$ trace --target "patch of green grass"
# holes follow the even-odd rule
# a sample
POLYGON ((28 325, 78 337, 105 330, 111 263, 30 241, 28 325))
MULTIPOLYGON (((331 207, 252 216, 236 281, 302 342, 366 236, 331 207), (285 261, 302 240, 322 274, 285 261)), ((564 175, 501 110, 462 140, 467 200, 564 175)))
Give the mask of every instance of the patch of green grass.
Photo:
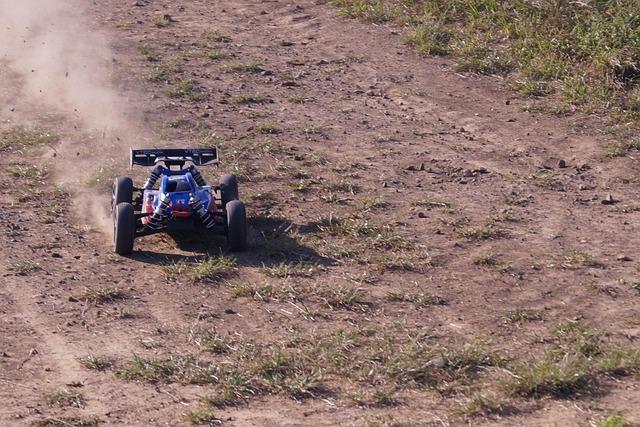
POLYGON ((345 179, 341 179, 338 181, 328 182, 325 186, 327 190, 335 192, 340 192, 354 194, 359 190, 359 187, 351 181, 345 179))
POLYGON ((407 43, 413 46, 421 52, 427 55, 445 55, 451 52, 452 46, 456 33, 450 29, 436 21, 427 21, 416 25, 406 34, 405 39, 407 43))
POLYGON ((454 55, 457 63, 456 70, 505 75, 522 91, 528 95, 545 96, 558 91, 557 101, 588 112, 604 112, 619 121, 633 120, 637 124, 640 119, 640 91, 636 82, 640 79, 637 62, 640 51, 640 37, 636 4, 632 2, 543 2, 534 4, 526 0, 503 2, 488 0, 467 1, 463 0, 418 0, 407 3, 397 0, 332 0, 342 15, 372 22, 394 21, 399 27, 408 28, 405 37, 407 43, 428 55, 454 55))
POLYGON ((235 273, 237 267, 235 259, 227 256, 220 255, 216 257, 208 257, 203 260, 195 262, 179 261, 162 267, 165 278, 170 281, 182 278, 186 278, 193 283, 214 283, 221 279, 229 276, 235 273))
POLYGON ((179 79, 172 83, 169 89, 169 96, 176 98, 186 98, 190 100, 195 102, 200 101, 206 98, 206 94, 194 80, 186 78, 187 79, 179 79))
POLYGON ((585 359, 578 357, 567 357, 559 361, 551 360, 547 358, 520 366, 516 371, 517 378, 511 385, 511 391, 516 394, 535 397, 547 395, 558 397, 564 397, 591 393, 595 384, 595 377, 589 368, 585 359))
POLYGON ((271 267, 263 267, 263 271, 269 276, 281 278, 296 277, 312 277, 322 270, 322 267, 316 263, 304 261, 299 261, 297 262, 283 262, 271 267))
POLYGON ((411 204, 414 206, 432 208, 451 209, 453 206, 453 204, 449 202, 434 199, 430 198, 424 198, 424 199, 413 201, 411 204))
POLYGON ((162 28, 170 26, 171 24, 175 22, 175 21, 171 16, 167 14, 163 14, 162 16, 156 16, 152 21, 153 25, 158 28, 162 28))
POLYGON ((235 105, 239 105, 256 104, 264 103, 268 101, 268 99, 265 95, 259 94, 253 95, 243 95, 230 97, 225 99, 224 103, 235 105))
POLYGON ((201 410, 191 410, 187 412, 185 416, 188 421, 192 424, 197 425, 207 425, 211 426, 218 425, 222 425, 222 420, 215 415, 211 410, 207 409, 203 409, 201 410))
POLYGON ((102 304, 109 303, 127 298, 127 295, 121 290, 116 287, 86 287, 83 292, 75 297, 76 299, 94 304, 102 304))
POLYGON ((594 259, 592 255, 584 251, 576 249, 568 249, 563 252, 561 264, 563 268, 576 268, 582 266, 596 268, 602 268, 603 266, 601 263, 594 259))
POLYGON ((463 406, 459 411, 462 416, 469 417, 487 417, 496 415, 503 416, 509 415, 517 412, 517 408, 504 397, 498 398, 489 397, 481 394, 477 394, 472 397, 470 401, 463 406))
POLYGON ((163 82, 168 81, 174 78, 175 76, 184 72, 184 68, 182 64, 176 60, 172 60, 155 67, 154 68, 150 75, 148 75, 147 79, 154 82, 163 82))
POLYGON ((36 128, 14 127, 10 129, 0 131, 0 151, 13 148, 26 147, 35 147, 47 145, 52 145, 59 142, 60 138, 58 135, 48 130, 36 128))
POLYGON ((392 11, 386 1, 376 0, 332 0, 331 3, 340 8, 340 14, 347 17, 364 19, 369 22, 380 23, 388 21, 392 19, 392 11))
POLYGON ((81 359, 80 358, 80 362, 85 368, 93 370, 102 371, 110 368, 113 364, 113 360, 109 357, 105 356, 100 356, 90 355, 86 357, 81 359))
POLYGON ((564 188, 560 181, 559 182, 557 176, 554 172, 545 170, 537 173, 531 177, 531 182, 537 186, 545 188, 558 190, 564 188))
POLYGON ((271 123, 264 123, 254 126, 255 130, 261 133, 266 134, 277 134, 281 132, 280 130, 275 124, 271 123))
POLYGON ((632 151, 636 151, 640 150, 640 140, 634 139, 630 141, 621 141, 613 143, 607 146, 605 153, 606 157, 621 157, 626 155, 632 151))
POLYGON ((312 97, 306 96, 304 95, 299 94, 295 95, 292 95, 288 97, 287 96, 287 101, 294 104, 302 104, 312 102, 316 100, 312 97))
POLYGON ((527 321, 538 321, 543 319, 542 313, 538 310, 530 309, 526 309, 518 308, 520 309, 509 310, 505 316, 506 320, 511 323, 517 323, 527 321))
POLYGON ((248 62, 239 62, 225 65, 225 69, 228 71, 240 73, 258 73, 264 70, 261 67, 261 62, 257 61, 250 61, 248 62))
POLYGON ((223 33, 217 30, 205 30, 202 36, 205 41, 210 42, 225 43, 229 43, 231 40, 231 38, 223 33))
POLYGON ((609 415, 611 416, 604 417, 601 421, 599 425, 602 427, 631 427, 638 424, 637 423, 621 415, 609 415))
POLYGON ((447 301, 441 297, 428 293, 421 292, 419 293, 406 293, 398 292, 394 291, 387 294, 387 300, 394 302, 407 302, 412 303, 415 307, 420 308, 437 305, 447 305, 447 301))
POLYGON ((35 166, 19 165, 14 165, 10 170, 12 175, 17 178, 23 179, 29 182, 29 185, 35 185, 43 183, 48 176, 48 172, 47 168, 35 166))
POLYGON ((60 417, 50 417, 40 420, 35 421, 32 425, 35 427, 96 427, 102 423, 100 419, 96 417, 91 417, 87 418, 71 416, 62 416, 60 417))
POLYGON ((320 296, 326 306, 331 309, 340 309, 364 311, 373 304, 369 299, 365 298, 363 290, 359 288, 340 286, 333 286, 322 291, 320 296))
POLYGON ((499 259, 497 254, 493 253, 489 253, 481 255, 474 258, 473 261, 474 265, 485 267, 499 268, 504 266, 504 262, 499 259))
POLYGON ((147 46, 141 46, 139 49, 140 52, 145 59, 150 62, 158 62, 160 59, 160 55, 156 50, 151 47, 147 46))
POLYGON ((33 272, 41 270, 40 264, 36 262, 27 260, 22 260, 14 263, 11 268, 16 274, 21 276, 25 276, 33 272))
POLYGON ((81 393, 74 392, 67 389, 63 389, 47 397, 47 403, 52 406, 84 408, 86 405, 86 401, 81 393))
POLYGON ((206 50, 205 55, 206 57, 212 60, 222 59, 225 55, 223 50, 221 49, 211 49, 207 51, 206 50))

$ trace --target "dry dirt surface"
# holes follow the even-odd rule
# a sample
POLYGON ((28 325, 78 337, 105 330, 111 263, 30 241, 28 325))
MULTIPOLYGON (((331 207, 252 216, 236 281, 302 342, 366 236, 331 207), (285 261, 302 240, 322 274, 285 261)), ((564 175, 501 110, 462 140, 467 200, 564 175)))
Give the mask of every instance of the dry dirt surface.
POLYGON ((112 60, 107 66, 109 82, 138 131, 112 135, 38 99, 21 95, 26 76, 12 70, 11 60, 1 63, 0 252, 0 424, 53 426, 118 425, 293 425, 398 426, 475 425, 602 425, 607 421, 640 421, 638 282, 640 199, 636 158, 605 159, 606 138, 593 125, 597 118, 578 115, 560 118, 530 112, 527 101, 501 88, 499 79, 451 73, 447 60, 417 56, 402 43, 398 28, 370 25, 342 18, 329 3, 311 1, 95 0, 80 17, 91 30, 106 35, 112 60), (227 254, 222 236, 140 238, 131 258, 113 255, 108 226, 97 223, 109 214, 86 209, 90 197, 106 210, 113 176, 126 173, 127 146, 177 147, 219 145, 223 164, 204 171, 210 182, 225 171, 239 174, 241 197, 248 205, 251 239, 248 252, 227 254), (70 183, 67 170, 78 166, 63 155, 73 146, 85 174, 70 183))

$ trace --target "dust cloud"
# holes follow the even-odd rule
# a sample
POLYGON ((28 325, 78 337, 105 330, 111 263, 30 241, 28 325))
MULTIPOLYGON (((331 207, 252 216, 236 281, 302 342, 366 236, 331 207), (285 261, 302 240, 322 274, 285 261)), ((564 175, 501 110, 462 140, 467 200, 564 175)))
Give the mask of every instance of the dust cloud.
POLYGON ((115 61, 106 36, 94 28, 85 9, 87 2, 76 0, 0 0, 0 63, 9 70, 0 74, 0 91, 6 88, 19 94, 14 97, 16 114, 20 114, 23 124, 36 126, 43 113, 62 117, 63 124, 58 123, 56 131, 62 130, 62 142, 50 155, 55 178, 61 184, 73 188, 79 206, 86 210, 90 200, 95 202, 89 209, 94 222, 104 231, 111 230, 111 222, 104 202, 109 199, 104 190, 110 180, 117 172, 124 172, 129 145, 144 132, 141 118, 113 85, 115 61), (100 183, 99 188, 91 188, 86 185, 92 180, 100 183))

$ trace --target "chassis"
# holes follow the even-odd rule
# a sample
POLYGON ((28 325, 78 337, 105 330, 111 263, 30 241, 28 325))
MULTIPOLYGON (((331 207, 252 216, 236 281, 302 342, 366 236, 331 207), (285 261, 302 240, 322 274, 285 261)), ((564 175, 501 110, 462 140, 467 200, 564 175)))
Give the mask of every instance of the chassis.
POLYGON ((196 166, 218 164, 218 152, 216 148, 204 148, 202 149, 151 149, 131 150, 130 166, 154 167, 143 187, 136 187, 130 177, 122 176, 116 178, 113 187, 111 204, 114 224, 114 249, 117 254, 126 255, 133 253, 134 239, 166 231, 177 232, 204 229, 221 232, 226 235, 230 250, 239 252, 247 248, 247 230, 245 206, 239 201, 237 178, 232 175, 222 175, 217 186, 208 185, 196 166))

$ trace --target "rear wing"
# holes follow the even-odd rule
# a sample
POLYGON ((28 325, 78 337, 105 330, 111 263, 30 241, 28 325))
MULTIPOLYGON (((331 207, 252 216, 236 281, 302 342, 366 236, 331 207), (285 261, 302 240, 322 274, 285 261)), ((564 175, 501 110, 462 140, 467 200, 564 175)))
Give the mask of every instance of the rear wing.
POLYGON ((147 167, 154 166, 158 163, 173 164, 184 163, 188 161, 198 166, 210 165, 218 163, 218 150, 214 146, 213 148, 175 149, 131 149, 131 168, 135 165, 147 167))

